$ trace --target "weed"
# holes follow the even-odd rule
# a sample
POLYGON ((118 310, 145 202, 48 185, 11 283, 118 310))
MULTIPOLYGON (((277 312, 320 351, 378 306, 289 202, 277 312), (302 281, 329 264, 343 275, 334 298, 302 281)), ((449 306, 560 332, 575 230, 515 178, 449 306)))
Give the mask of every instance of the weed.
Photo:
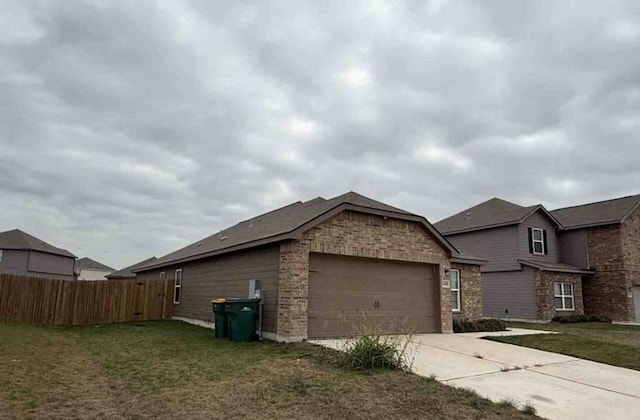
POLYGON ((479 359, 484 359, 484 356, 481 354, 477 352, 474 353, 474 357, 475 357, 479 359))
POLYGON ((533 404, 529 401, 527 401, 524 406, 523 406, 521 411, 526 415, 535 416, 537 415, 537 410, 533 404))
POLYGON ((516 404, 514 400, 510 398, 504 398, 498 402, 498 405, 504 408, 508 408, 506 407, 512 408, 516 406, 516 404))
POLYGON ((356 338, 345 343, 342 354, 343 364, 350 369, 362 371, 369 371, 380 368, 410 372, 412 361, 409 360, 409 347, 412 342, 412 334, 408 333, 401 335, 385 335, 381 334, 380 329, 366 321, 357 333, 356 338))

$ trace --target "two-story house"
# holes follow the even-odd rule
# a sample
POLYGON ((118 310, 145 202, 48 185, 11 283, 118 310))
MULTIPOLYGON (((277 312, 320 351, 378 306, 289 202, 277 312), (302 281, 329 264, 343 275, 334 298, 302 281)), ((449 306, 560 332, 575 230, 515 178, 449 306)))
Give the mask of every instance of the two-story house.
POLYGON ((541 205, 524 207, 497 198, 493 198, 434 224, 452 244, 462 252, 472 254, 489 262, 482 267, 482 295, 484 316, 489 317, 529 320, 549 320, 557 314, 583 313, 582 286, 582 277, 594 273, 589 269, 562 261, 559 250, 557 232, 561 225, 555 217, 541 205))
POLYGON ((541 205, 525 207, 496 198, 491 199, 434 224, 460 252, 470 253, 489 261, 482 268, 482 292, 484 316, 531 320, 549 320, 555 315, 564 315, 583 312, 596 315, 606 315, 615 321, 628 322, 640 321, 640 194, 616 199, 548 211, 541 205))
POLYGON ((74 280, 75 255, 64 249, 58 248, 18 229, 0 232, 0 273, 14 274, 32 277, 42 277, 74 280))
POLYGON ((552 214, 562 225, 559 238, 561 260, 574 265, 591 268, 595 274, 583 279, 584 308, 586 313, 606 315, 615 321, 627 322, 631 321, 640 322, 640 194, 610 200, 554 210, 552 214))

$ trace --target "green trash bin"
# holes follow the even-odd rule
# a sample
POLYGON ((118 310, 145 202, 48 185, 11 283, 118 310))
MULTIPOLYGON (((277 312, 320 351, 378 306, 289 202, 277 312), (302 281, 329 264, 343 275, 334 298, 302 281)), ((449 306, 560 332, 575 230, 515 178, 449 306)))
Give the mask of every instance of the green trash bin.
POLYGON ((215 322, 215 338, 229 338, 228 325, 228 319, 226 311, 226 299, 222 298, 212 299, 211 301, 213 309, 215 322))
POLYGON ((240 342, 253 341, 256 337, 256 322, 258 315, 260 300, 259 298, 256 299, 227 299, 225 303, 226 305, 226 311, 229 321, 229 337, 231 341, 240 342))

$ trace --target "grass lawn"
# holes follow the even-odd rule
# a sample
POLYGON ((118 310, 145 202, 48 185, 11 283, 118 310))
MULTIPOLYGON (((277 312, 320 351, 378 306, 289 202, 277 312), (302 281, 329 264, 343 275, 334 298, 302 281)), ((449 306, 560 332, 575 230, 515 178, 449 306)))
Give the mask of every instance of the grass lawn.
POLYGON ((416 418, 496 419, 531 418, 506 404, 494 404, 468 391, 447 387, 432 380, 401 372, 379 371, 369 374, 347 371, 331 362, 331 351, 307 344, 249 343, 234 343, 213 338, 211 331, 175 321, 153 322, 90 327, 37 327, 22 325, 0 325, 0 417, 6 418, 190 418, 237 419, 274 418, 363 419, 416 418))
POLYGON ((563 334, 534 335, 503 337, 495 337, 487 338, 492 340, 559 353, 626 368, 640 370, 640 327, 603 323, 582 323, 566 324, 556 323, 542 324, 509 322, 507 326, 515 328, 526 328, 556 331, 563 334))

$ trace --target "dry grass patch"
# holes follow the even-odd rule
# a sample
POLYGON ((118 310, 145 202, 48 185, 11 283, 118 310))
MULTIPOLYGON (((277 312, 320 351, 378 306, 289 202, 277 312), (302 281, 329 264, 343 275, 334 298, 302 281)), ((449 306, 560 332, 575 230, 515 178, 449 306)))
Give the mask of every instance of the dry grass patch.
POLYGON ((332 351, 307 344, 237 343, 214 339, 210 331, 181 323, 168 321, 94 327, 62 328, 0 325, 0 379, 0 409, 6 418, 133 418, 290 419, 327 419, 450 418, 467 419, 490 418, 500 419, 525 418, 524 414, 514 408, 491 403, 472 392, 447 387, 432 380, 401 372, 379 370, 366 374, 345 369, 333 362, 332 351))

